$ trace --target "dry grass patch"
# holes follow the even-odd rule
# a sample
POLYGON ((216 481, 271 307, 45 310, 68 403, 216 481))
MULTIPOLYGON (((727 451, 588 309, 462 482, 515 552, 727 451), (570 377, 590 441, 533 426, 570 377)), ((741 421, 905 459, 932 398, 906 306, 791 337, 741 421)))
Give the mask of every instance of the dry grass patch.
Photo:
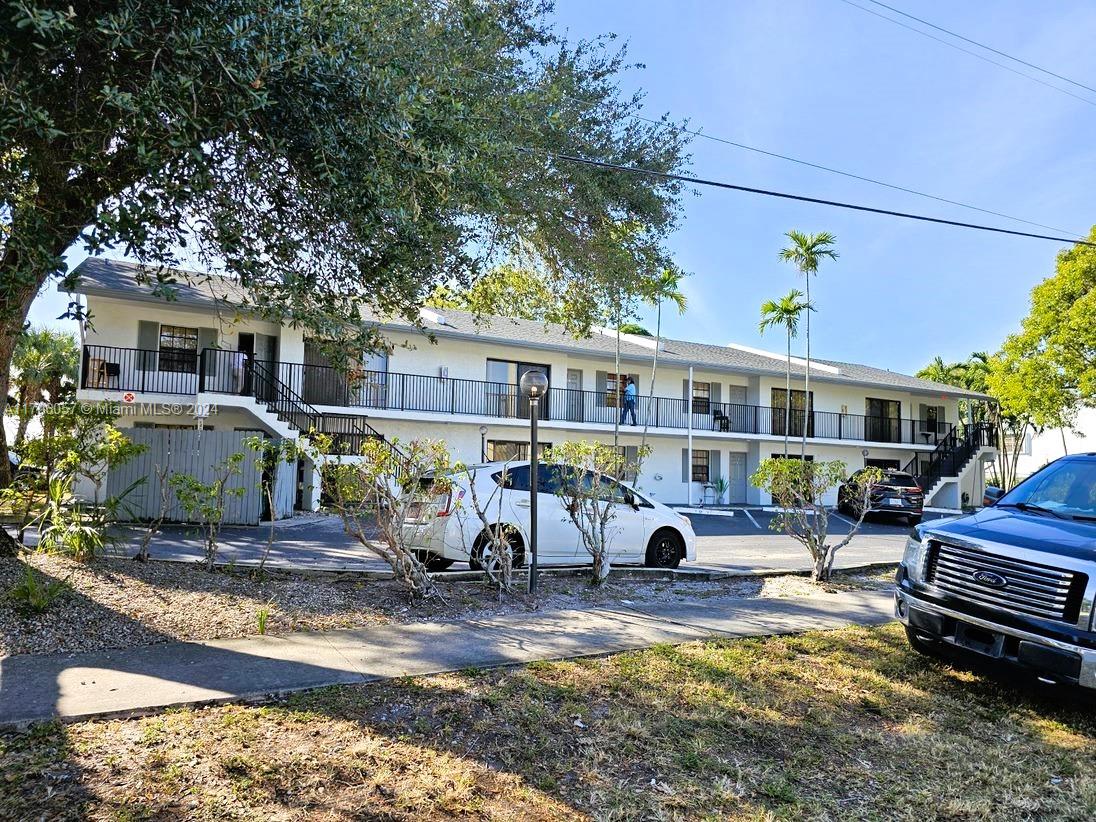
POLYGON ((0 737, 0 814, 145 818, 171 816, 265 819, 386 818, 564 819, 585 814, 599 819, 666 818, 1092 819, 1096 812, 1096 727, 1091 700, 1075 692, 1016 689, 910 652, 898 625, 763 639, 704 642, 591 659, 329 689, 264 707, 226 707, 173 712, 156 718, 56 726, 0 737))
MULTIPOLYGON (((334 577, 298 575, 276 571, 259 578, 244 570, 209 573, 192 564, 153 562, 143 564, 124 559, 104 560, 85 565, 57 556, 30 554, 22 560, 0 558, 0 655, 89 651, 179 641, 238 637, 257 634, 260 609, 268 611, 267 634, 281 634, 301 630, 332 630, 398 622, 439 621, 513 613, 694 598, 819 595, 823 591, 802 578, 735 578, 712 581, 611 579, 606 586, 592 589, 582 577, 543 577, 541 597, 535 602, 520 594, 501 600, 491 585, 475 582, 440 582, 446 602, 432 601, 410 608, 405 592, 392 581, 346 576, 334 577), (44 580, 67 580, 72 588, 45 613, 30 617, 19 615, 5 593, 24 576, 24 560, 39 571, 44 580)), ((854 583, 846 579, 829 590, 840 590, 854 583)))

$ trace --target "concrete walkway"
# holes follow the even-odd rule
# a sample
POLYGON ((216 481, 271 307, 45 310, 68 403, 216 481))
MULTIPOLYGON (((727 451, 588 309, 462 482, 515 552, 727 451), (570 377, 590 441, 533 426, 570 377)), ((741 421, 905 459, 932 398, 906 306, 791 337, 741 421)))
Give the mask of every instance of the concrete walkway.
POLYGON ((892 596, 889 591, 860 591, 780 599, 713 598, 561 611, 529 613, 442 623, 420 623, 190 643, 174 643, 102 652, 0 658, 0 725, 19 725, 58 717, 68 719, 146 712, 173 706, 240 700, 259 700, 272 695, 331 685, 363 683, 387 678, 600 654, 708 638, 765 635, 890 621, 892 596))

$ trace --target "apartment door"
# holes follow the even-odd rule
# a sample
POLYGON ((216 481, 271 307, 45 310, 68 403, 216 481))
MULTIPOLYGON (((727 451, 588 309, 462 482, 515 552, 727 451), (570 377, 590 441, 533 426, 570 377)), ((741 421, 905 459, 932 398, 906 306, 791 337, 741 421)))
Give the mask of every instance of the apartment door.
POLYGON ((750 424, 752 420, 752 409, 746 405, 747 394, 745 386, 733 385, 728 385, 727 403, 724 409, 728 422, 729 431, 740 432, 750 431, 750 424))
POLYGON ((746 453, 729 452, 728 457, 728 481, 729 485, 728 496, 728 502, 732 504, 742 504, 746 502, 747 486, 746 453))
POLYGON ((567 386, 566 417, 568 421, 580 422, 584 421, 584 396, 582 392, 583 386, 583 372, 579 369, 567 368, 567 386))
POLYGON ((237 353, 243 354, 243 358, 236 358, 233 365, 239 373, 234 375, 237 385, 238 392, 245 395, 250 395, 253 387, 252 363, 255 355, 255 334, 243 332, 238 334, 237 353))
POLYGON ((870 441, 883 442, 901 442, 900 419, 900 405, 898 401, 873 398, 868 397, 866 403, 865 438, 870 441))

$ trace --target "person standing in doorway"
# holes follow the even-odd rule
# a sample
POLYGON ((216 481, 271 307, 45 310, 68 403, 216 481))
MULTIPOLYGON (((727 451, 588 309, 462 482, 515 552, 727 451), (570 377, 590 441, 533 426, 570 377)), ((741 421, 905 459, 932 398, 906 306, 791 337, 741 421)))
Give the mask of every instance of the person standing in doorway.
POLYGON ((630 413, 633 427, 637 425, 635 409, 636 405, 637 391, 633 378, 628 378, 623 394, 623 402, 620 420, 621 425, 625 423, 627 415, 630 413))

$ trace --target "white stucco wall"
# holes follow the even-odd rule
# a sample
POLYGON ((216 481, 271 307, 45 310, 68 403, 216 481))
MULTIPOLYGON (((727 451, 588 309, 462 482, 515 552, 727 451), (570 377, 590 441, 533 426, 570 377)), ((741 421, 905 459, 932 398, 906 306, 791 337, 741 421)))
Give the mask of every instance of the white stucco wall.
POLYGON ((1074 427, 1070 429, 1049 429, 1027 437, 1017 464, 1017 476, 1026 477, 1048 463, 1065 455, 1086 452, 1096 452, 1096 408, 1085 408, 1079 413, 1074 427))
MULTIPOLYGON (((393 334, 389 372, 480 381, 486 380, 488 358, 543 364, 551 367, 553 388, 566 388, 568 368, 582 371, 582 390, 595 391, 597 371, 614 371, 612 352, 593 354, 439 337, 436 344, 420 334, 393 334)), ((304 362, 304 335, 300 329, 283 328, 252 318, 181 307, 90 297, 87 304, 93 318, 86 330, 87 344, 136 348, 140 319, 191 327, 217 328, 220 348, 235 350, 240 332, 262 333, 279 339, 278 358, 284 363, 304 362)), ((360 413, 383 435, 404 440, 426 437, 446 440, 455 458, 474 463, 480 456, 479 425, 487 425, 490 439, 528 441, 528 424, 526 420, 492 417, 450 416, 434 411, 413 416, 400 410, 321 408, 321 412, 360 413)), ((945 407, 944 420, 952 424, 959 418, 956 398, 830 381, 820 374, 811 380, 815 411, 859 417, 865 414, 867 397, 899 401, 903 420, 918 419, 921 404, 945 407)), ((687 447, 687 431, 680 429, 651 430, 648 440, 653 449, 638 484, 653 497, 667 503, 696 502, 703 489, 682 479, 682 449, 687 447)), ((834 443, 808 439, 807 452, 817 460, 842 459, 852 471, 864 465, 865 458, 897 460, 903 466, 918 452, 932 447, 856 441, 834 443)), ((720 469, 726 477, 730 453, 746 453, 746 476, 753 473, 761 459, 783 451, 783 437, 758 438, 754 435, 695 431, 693 448, 720 451, 720 469)), ((771 406, 773 389, 784 389, 783 375, 750 375, 697 367, 693 380, 718 384, 720 401, 731 401, 731 386, 742 386, 747 405, 771 406)), ((541 427, 541 440, 554 443, 578 439, 594 439, 611 444, 614 435, 603 426, 547 420, 541 427)), ((688 368, 660 361, 654 395, 680 401, 688 368)), ((216 429, 256 427, 260 421, 244 410, 220 407, 206 421, 216 429)), ((641 397, 649 391, 651 362, 623 358, 620 371, 639 375, 638 387, 641 397)), ((137 420, 193 425, 193 418, 185 413, 169 416, 157 413, 122 418, 123 427, 137 420)), ((641 429, 623 426, 619 444, 640 445, 641 429)), ((747 502, 769 504, 765 495, 747 484, 747 502)), ((793 436, 789 449, 798 455, 799 443, 793 436)), ((802 389, 804 381, 792 379, 792 387, 802 389)))

